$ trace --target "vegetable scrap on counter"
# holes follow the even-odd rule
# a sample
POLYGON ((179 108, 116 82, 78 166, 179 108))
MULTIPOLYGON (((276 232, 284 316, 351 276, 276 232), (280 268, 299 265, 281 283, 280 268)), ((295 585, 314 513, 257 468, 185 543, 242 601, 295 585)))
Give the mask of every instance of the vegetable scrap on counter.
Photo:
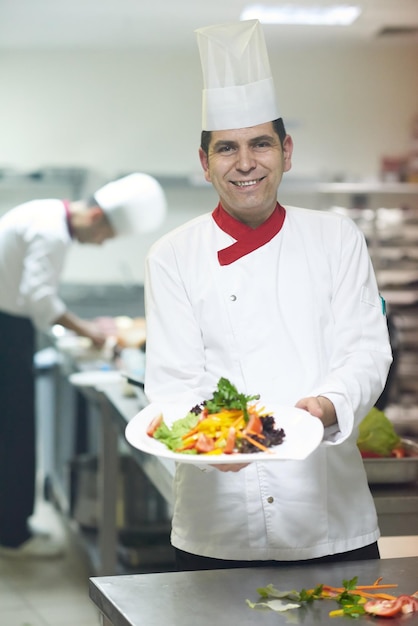
POLYGON ((342 587, 337 587, 321 584, 313 589, 297 591, 280 591, 270 584, 265 587, 256 589, 261 599, 256 602, 246 600, 248 606, 253 609, 266 608, 280 612, 299 608, 306 604, 310 604, 317 600, 331 600, 336 601, 340 608, 328 612, 330 617, 345 617, 357 618, 363 615, 382 617, 392 617, 411 614, 418 611, 418 591, 411 595, 405 594, 398 596, 387 593, 386 589, 396 588, 398 584, 385 584, 381 583, 382 578, 377 579, 372 585, 358 585, 358 576, 352 579, 343 581, 342 587))

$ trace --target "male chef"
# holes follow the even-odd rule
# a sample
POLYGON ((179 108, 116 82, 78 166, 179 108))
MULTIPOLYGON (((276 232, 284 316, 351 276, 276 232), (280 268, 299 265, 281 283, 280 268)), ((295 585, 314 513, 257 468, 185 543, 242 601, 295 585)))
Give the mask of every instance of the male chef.
POLYGON ((203 126, 199 156, 206 180, 214 186, 220 198, 212 213, 202 215, 166 235, 152 247, 147 259, 146 286, 147 346, 146 392, 151 401, 190 402, 190 407, 212 396, 220 376, 228 379, 244 394, 260 394, 262 404, 302 408, 324 424, 323 443, 305 460, 255 461, 247 465, 206 466, 204 471, 190 463, 176 465, 175 500, 171 537, 179 569, 190 570, 287 564, 297 562, 379 558, 377 516, 356 442, 358 425, 382 392, 392 358, 386 318, 364 237, 351 220, 336 214, 281 205, 276 196, 284 173, 290 171, 293 145, 280 115, 263 34, 257 19, 199 29, 197 33, 204 77, 203 126))
POLYGON ((69 201, 57 199, 31 200, 8 211, 0 220, 0 557, 21 558, 57 557, 62 551, 62 546, 46 534, 34 534, 28 524, 34 508, 35 468, 35 430, 33 357, 35 346, 35 329, 45 331, 54 324, 59 324, 80 335, 90 338, 95 346, 102 346, 107 334, 98 322, 81 319, 69 310, 58 294, 58 286, 66 255, 72 242, 102 244, 105 240, 118 236, 154 230, 163 220, 166 208, 165 196, 159 183, 151 176, 141 173, 134 173, 107 184, 97 191, 91 200, 69 201))

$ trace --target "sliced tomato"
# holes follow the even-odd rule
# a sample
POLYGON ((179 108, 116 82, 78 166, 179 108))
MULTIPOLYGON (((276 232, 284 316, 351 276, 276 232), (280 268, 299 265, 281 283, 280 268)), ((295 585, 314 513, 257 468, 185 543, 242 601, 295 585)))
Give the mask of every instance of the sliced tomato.
POLYGON ((163 415, 161 414, 152 419, 146 430, 146 434, 151 437, 152 437, 157 429, 161 424, 163 420, 163 415))
POLYGON ((391 617, 396 615, 400 613, 402 608, 402 602, 399 597, 394 600, 370 600, 365 603, 364 608, 365 612, 370 614, 383 617, 391 617))
POLYGON ((228 433, 225 446, 223 450, 223 453, 228 454, 232 454, 234 450, 235 446, 236 438, 236 432, 235 428, 231 427, 228 432, 228 433))
POLYGON ((203 433, 199 433, 199 435, 196 441, 195 448, 199 453, 205 453, 209 452, 214 449, 214 443, 213 439, 209 437, 205 434, 203 433))
POLYGON ((402 602, 401 611, 401 612, 405 614, 409 614, 418 611, 418 600, 413 596, 406 595, 402 595, 397 598, 402 602))
POLYGON ((260 418, 257 414, 253 413, 249 413, 249 420, 246 427, 246 432, 254 434, 261 434, 263 430, 262 422, 260 418))
POLYGON ((365 451, 360 451, 362 458, 385 458, 381 455, 373 452, 365 451))

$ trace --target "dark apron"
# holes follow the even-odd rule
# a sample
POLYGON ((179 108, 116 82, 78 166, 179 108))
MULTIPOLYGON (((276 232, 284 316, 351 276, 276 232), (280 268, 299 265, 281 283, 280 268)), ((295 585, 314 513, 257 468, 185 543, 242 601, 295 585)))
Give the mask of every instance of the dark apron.
POLYGON ((33 360, 35 345, 35 333, 32 323, 29 319, 15 316, 0 312, 0 544, 13 547, 28 538, 27 519, 33 514, 35 494, 35 451, 36 447, 35 428, 35 384, 33 360))

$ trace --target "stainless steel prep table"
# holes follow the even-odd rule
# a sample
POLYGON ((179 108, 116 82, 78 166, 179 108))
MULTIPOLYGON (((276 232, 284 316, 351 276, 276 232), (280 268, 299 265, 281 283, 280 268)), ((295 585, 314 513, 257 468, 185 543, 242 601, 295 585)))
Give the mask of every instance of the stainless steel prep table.
MULTIPOLYGON (((111 384, 97 390, 98 400, 101 406, 102 422, 101 445, 99 451, 99 492, 100 496, 99 503, 101 524, 99 528, 99 573, 116 573, 117 557, 117 534, 116 521, 118 457, 118 439, 123 436, 128 421, 140 410, 142 403, 136 398, 124 397, 121 384, 111 384)), ((159 459, 135 449, 131 448, 132 456, 171 507, 173 502, 172 483, 174 472, 174 464, 164 459, 159 459)), ((144 395, 143 406, 147 403, 144 395)))
MULTIPOLYGON (((266 610, 252 610, 247 605, 245 600, 258 601, 257 588, 272 584, 280 590, 307 589, 322 583, 341 587, 342 581, 358 576, 360 584, 372 584, 378 577, 383 577, 383 583, 398 583, 398 589, 386 591, 397 595, 414 593, 418 587, 418 557, 369 561, 357 561, 337 564, 299 565, 274 568, 235 569, 192 572, 178 572, 95 578, 89 580, 90 597, 97 606, 106 622, 116 626, 155 626, 162 623, 171 626, 211 626, 214 622, 219 626, 228 626, 232 623, 248 626, 256 623, 261 626, 294 623, 307 625, 336 623, 335 618, 330 618, 328 612, 338 607, 333 601, 317 601, 309 606, 282 613, 266 610)), ((408 617, 392 618, 389 623, 394 626, 407 625, 418 626, 418 612, 408 617)), ((357 620, 362 623, 387 624, 385 620, 365 617, 357 620)))

